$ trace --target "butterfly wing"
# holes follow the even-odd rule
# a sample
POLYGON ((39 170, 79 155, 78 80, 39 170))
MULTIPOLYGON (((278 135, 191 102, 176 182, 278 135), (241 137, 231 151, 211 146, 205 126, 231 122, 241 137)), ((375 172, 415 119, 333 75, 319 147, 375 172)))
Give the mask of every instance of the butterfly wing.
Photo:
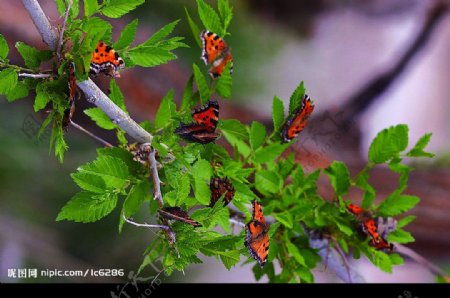
POLYGON ((181 124, 174 132, 184 139, 194 142, 205 144, 215 141, 220 135, 219 133, 211 132, 207 131, 204 125, 196 124, 181 124))
POLYGON ((268 255, 269 247, 269 235, 268 237, 269 225, 265 221, 263 213, 261 204, 255 200, 252 202, 253 208, 252 220, 246 225, 246 230, 247 234, 244 243, 247 248, 248 248, 251 255, 255 260, 257 260, 261 267, 266 263, 268 255))
POLYGON ((180 207, 176 206, 177 207, 168 207, 160 209, 158 211, 160 215, 168 219, 184 222, 191 225, 195 227, 201 227, 201 224, 196 221, 195 221, 189 217, 188 213, 180 207))
POLYGON ((261 268, 267 261, 269 246, 269 242, 268 231, 267 227, 263 224, 257 221, 252 220, 251 222, 246 225, 246 238, 244 242, 245 246, 248 248, 250 255, 260 264, 261 268))
POLYGON ((202 41, 202 51, 201 58, 207 65, 212 63, 223 54, 223 52, 228 50, 228 47, 224 40, 215 33, 205 30, 200 33, 200 38, 202 41))
POLYGON ((196 109, 192 112, 192 116, 194 120, 197 124, 200 124, 205 126, 206 131, 210 132, 214 132, 217 126, 219 114, 219 106, 217 101, 208 101, 208 103, 200 108, 196 109))
POLYGON ((96 48, 92 54, 90 66, 90 74, 95 76, 101 73, 111 77, 121 77, 117 71, 125 67, 124 61, 114 49, 104 43, 99 41, 96 48))
POLYGON ((365 211, 360 207, 354 204, 350 204, 347 206, 347 210, 354 215, 358 216, 359 215, 363 212, 365 211))
POLYGON ((288 142, 295 138, 302 131, 303 131, 307 124, 308 119, 314 110, 314 106, 308 95, 305 95, 302 102, 302 106, 287 120, 282 133, 282 138, 284 142, 288 142))
POLYGON ((209 71, 209 73, 213 79, 217 78, 221 76, 225 68, 228 63, 231 63, 230 70, 230 75, 233 71, 233 59, 231 54, 227 53, 225 56, 213 62, 212 66, 209 71))

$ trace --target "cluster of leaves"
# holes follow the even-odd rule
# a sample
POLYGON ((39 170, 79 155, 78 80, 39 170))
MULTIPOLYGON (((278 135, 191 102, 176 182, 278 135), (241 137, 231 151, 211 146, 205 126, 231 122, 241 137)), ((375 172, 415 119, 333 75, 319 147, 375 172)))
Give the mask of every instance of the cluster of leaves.
MULTIPOLYGON (((152 67, 166 63, 178 57, 172 51, 178 48, 188 46, 182 42, 182 37, 167 37, 173 31, 179 20, 166 25, 141 44, 132 46, 138 25, 138 19, 132 21, 124 27, 118 39, 113 44, 112 39, 112 26, 103 16, 109 18, 119 18, 145 2, 144 0, 106 0, 99 4, 97 0, 83 0, 84 12, 80 11, 80 0, 71 0, 70 8, 63 38, 63 43, 60 55, 62 59, 57 59, 57 55, 48 50, 39 50, 22 42, 16 42, 16 48, 23 58, 26 68, 9 64, 7 57, 9 50, 4 37, 0 35, 0 65, 3 69, 0 73, 0 94, 4 94, 10 102, 28 96, 30 90, 34 90, 36 94, 34 106, 35 113, 51 106, 51 112, 43 123, 38 136, 52 123, 51 146, 55 143, 55 154, 62 161, 68 147, 64 139, 64 135, 61 124, 65 110, 69 107, 67 82, 68 78, 67 69, 69 62, 75 62, 77 80, 81 81, 87 79, 93 51, 100 40, 111 46, 123 57, 127 69, 135 66, 152 67), (38 80, 30 78, 18 81, 18 73, 39 73, 41 65, 46 65, 52 68, 47 73, 53 74, 48 78, 38 80), (83 18, 79 17, 83 12, 83 18)), ((117 131, 118 140, 122 144, 127 142, 124 136, 124 132, 115 124, 98 108, 92 108, 84 111, 97 125, 104 129, 117 131)), ((111 80, 110 91, 110 98, 120 107, 126 111, 121 91, 115 82, 111 80)), ((69 1, 55 0, 59 13, 63 17, 69 5, 69 1)))
MULTIPOLYGON (((219 203, 207 208, 211 195, 209 183, 212 176, 230 179, 236 191, 231 204, 250 221, 249 203, 257 197, 263 204, 265 217, 271 224, 269 232, 270 242, 268 262, 262 269, 256 263, 252 270, 258 280, 265 274, 273 282, 314 282, 312 271, 321 259, 315 250, 309 247, 309 238, 303 227, 322 231, 337 241, 331 245, 339 245, 343 251, 359 258, 362 253, 377 266, 387 272, 404 260, 398 255, 375 250, 356 232, 358 223, 346 210, 346 196, 351 188, 362 189, 362 207, 381 217, 400 216, 419 203, 419 198, 404 193, 411 168, 404 163, 404 157, 432 157, 424 149, 430 140, 431 134, 424 135, 410 151, 405 151, 408 146, 408 127, 404 125, 393 126, 380 132, 370 146, 367 166, 353 178, 344 162, 335 161, 328 168, 306 173, 294 154, 284 153, 293 143, 283 144, 279 135, 287 118, 298 108, 305 93, 305 86, 301 82, 291 96, 287 114, 282 100, 275 96, 272 109, 273 129, 271 134, 262 123, 255 121, 247 125, 235 119, 220 119, 218 127, 223 137, 217 142, 204 145, 193 143, 186 144, 173 132, 179 123, 192 121, 190 114, 191 108, 214 97, 231 98, 232 78, 227 68, 219 80, 211 80, 205 75, 206 71, 194 63, 193 72, 183 92, 180 104, 176 104, 174 90, 169 91, 162 100, 153 122, 145 121, 141 126, 155 136, 152 146, 158 150, 161 167, 158 174, 164 183, 161 190, 166 206, 179 206, 186 210, 192 210, 190 217, 203 225, 197 229, 182 222, 171 223, 171 227, 176 235, 176 243, 171 243, 163 231, 148 247, 140 271, 160 257, 167 274, 175 270, 184 270, 189 264, 202 263, 199 254, 219 258, 228 270, 241 261, 241 255, 249 262, 253 262, 244 244, 244 229, 236 235, 230 223, 230 209, 219 203), (374 167, 385 164, 400 177, 398 187, 379 204, 373 204, 377 192, 369 182, 370 172, 374 167), (327 176, 334 191, 334 198, 324 198, 317 191, 317 181, 322 173, 327 176), (281 272, 275 272, 275 261, 281 266, 281 272)), ((126 217, 130 217, 146 206, 149 214, 156 217, 159 206, 152 198, 152 184, 148 167, 134 160, 132 154, 122 146, 98 149, 97 159, 80 167, 71 177, 81 189, 62 209, 56 220, 70 220, 78 222, 94 222, 108 215, 116 208, 120 208, 126 217)), ((78 1, 74 1, 67 30, 73 43, 72 51, 66 54, 67 59, 74 61, 88 69, 89 56, 99 38, 110 43, 111 25, 93 14, 101 14, 108 17, 119 17, 144 1, 112 0, 99 5, 96 0, 84 1, 85 15, 83 19, 76 19, 78 1)), ((130 48, 137 25, 136 19, 125 27, 115 47, 125 57, 127 65, 154 66, 174 58, 171 50, 184 45, 178 37, 165 39, 177 22, 167 25, 141 45, 130 48)), ((225 36, 232 17, 232 9, 227 0, 218 0, 218 13, 202 0, 197 0, 199 18, 205 28, 225 36)), ((395 231, 389 234, 388 240, 397 243, 409 243, 415 239, 403 228, 415 218, 408 215, 399 220, 395 231)), ((104 129, 119 129, 99 109, 89 109, 84 112, 104 129)), ((123 95, 113 79, 110 85, 112 100, 125 111, 123 95)), ((199 42, 199 27, 186 10, 188 22, 195 37, 199 42)), ((14 91, 5 92, 3 79, 16 69, 0 72, 0 92, 13 95, 14 91)), ((63 90, 50 88, 50 84, 62 83, 58 80, 39 82, 42 90, 63 90)), ((0 38, 0 57, 6 57, 4 47, 0 38)), ((118 219, 120 231, 124 224, 122 216, 118 219)), ((61 14, 65 6, 58 0, 61 14)), ((119 139, 122 144, 126 142, 122 134, 119 139)), ((32 80, 24 84, 35 84, 32 80)), ((66 98, 61 94, 61 102, 66 98)))

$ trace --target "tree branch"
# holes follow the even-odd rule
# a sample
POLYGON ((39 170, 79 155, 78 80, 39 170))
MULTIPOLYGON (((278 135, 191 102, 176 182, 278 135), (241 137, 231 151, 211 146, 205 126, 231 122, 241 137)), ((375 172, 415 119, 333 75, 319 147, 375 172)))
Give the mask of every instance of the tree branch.
POLYGON ((164 204, 160 186, 161 184, 157 167, 157 163, 155 155, 156 155, 156 150, 152 148, 148 156, 148 158, 150 166, 152 172, 152 176, 154 184, 154 199, 158 202, 160 209, 164 204))
MULTIPOLYGON (((120 127, 139 143, 152 143, 153 136, 136 123, 133 119, 109 99, 97 86, 90 78, 88 80, 76 83, 85 94, 87 99, 98 107, 110 117, 110 119, 120 127)), ((58 38, 39 4, 36 0, 21 0, 24 6, 28 12, 44 41, 52 51, 57 50, 58 38)))

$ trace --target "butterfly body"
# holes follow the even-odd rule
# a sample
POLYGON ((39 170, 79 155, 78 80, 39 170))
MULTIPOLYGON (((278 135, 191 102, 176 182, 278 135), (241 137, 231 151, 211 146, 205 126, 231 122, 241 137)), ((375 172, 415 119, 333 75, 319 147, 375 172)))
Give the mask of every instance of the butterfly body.
POLYGON ((233 59, 231 53, 231 48, 227 45, 225 41, 215 33, 205 30, 200 33, 200 38, 202 41, 202 51, 201 58, 206 65, 211 64, 211 67, 209 71, 210 75, 214 78, 217 78, 221 76, 227 64, 231 62, 230 73, 232 73, 233 67, 233 59))
POLYGON ((299 133, 303 131, 307 124, 308 119, 314 110, 314 105, 308 95, 305 94, 302 101, 302 105, 288 118, 283 128, 282 135, 282 141, 286 143, 297 137, 299 133))
POLYGON ((234 196, 235 192, 235 190, 228 178, 224 178, 222 179, 218 177, 212 177, 210 182, 211 198, 210 204, 209 207, 213 207, 218 200, 224 195, 224 206, 228 205, 232 200, 234 196))
POLYGON ((120 77, 119 70, 125 67, 124 61, 116 51, 109 46, 104 43, 99 41, 95 50, 92 54, 92 57, 90 65, 90 73, 92 76, 96 76, 100 73, 104 74, 110 77, 120 77))
POLYGON ((393 250, 393 244, 384 239, 379 233, 376 221, 373 218, 371 214, 362 208, 354 204, 349 204, 346 209, 355 216, 357 220, 361 222, 363 232, 371 237, 371 240, 369 241, 369 245, 379 250, 382 249, 386 249, 393 250))
POLYGON ((262 210, 262 205, 255 200, 252 202, 253 210, 252 219, 246 226, 246 237, 244 243, 248 249, 252 257, 257 260, 261 267, 267 262, 269 247, 269 238, 268 233, 270 226, 266 222, 262 210))

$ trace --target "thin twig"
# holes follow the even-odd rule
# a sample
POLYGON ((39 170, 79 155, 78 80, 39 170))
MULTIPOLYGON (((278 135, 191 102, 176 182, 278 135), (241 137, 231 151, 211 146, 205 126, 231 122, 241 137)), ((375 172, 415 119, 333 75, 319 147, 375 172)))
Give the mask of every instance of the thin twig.
POLYGON ((37 74, 23 73, 19 73, 18 76, 21 77, 27 77, 36 79, 47 78, 52 77, 52 75, 50 74, 45 74, 41 73, 37 74))
POLYGON ((429 269, 432 273, 438 275, 438 276, 447 277, 447 274, 441 269, 435 265, 430 262, 419 254, 410 248, 400 244, 395 244, 396 252, 397 252, 402 255, 408 257, 418 263, 429 269))
POLYGON ((235 224, 242 227, 245 227, 246 224, 243 222, 233 218, 230 218, 229 221, 230 223, 235 224))
MULTIPOLYGON (((164 204, 160 186, 161 184, 157 167, 157 163, 155 155, 156 155, 156 150, 152 149, 148 156, 148 158, 150 166, 152 172, 152 176, 154 184, 154 199, 157 200, 158 204, 159 204, 160 208, 163 207, 164 204)), ((142 145, 146 145, 148 144, 144 144, 142 145)))
POLYGON ((127 218, 125 215, 125 213, 122 213, 122 216, 125 222, 126 221, 128 223, 138 227, 152 228, 156 228, 161 229, 166 231, 170 231, 172 229, 168 226, 162 225, 152 225, 144 223, 144 224, 137 223, 132 220, 127 218))
POLYGON ((59 39, 58 45, 57 46, 56 53, 59 59, 61 60, 61 53, 63 42, 63 38, 66 27, 67 21, 71 6, 72 6, 72 0, 69 0, 67 6, 64 17, 63 23, 60 34, 59 39))
POLYGON ((71 125, 81 131, 98 141, 104 145, 108 147, 113 147, 113 145, 99 137, 84 128, 71 120, 70 121, 71 125))

